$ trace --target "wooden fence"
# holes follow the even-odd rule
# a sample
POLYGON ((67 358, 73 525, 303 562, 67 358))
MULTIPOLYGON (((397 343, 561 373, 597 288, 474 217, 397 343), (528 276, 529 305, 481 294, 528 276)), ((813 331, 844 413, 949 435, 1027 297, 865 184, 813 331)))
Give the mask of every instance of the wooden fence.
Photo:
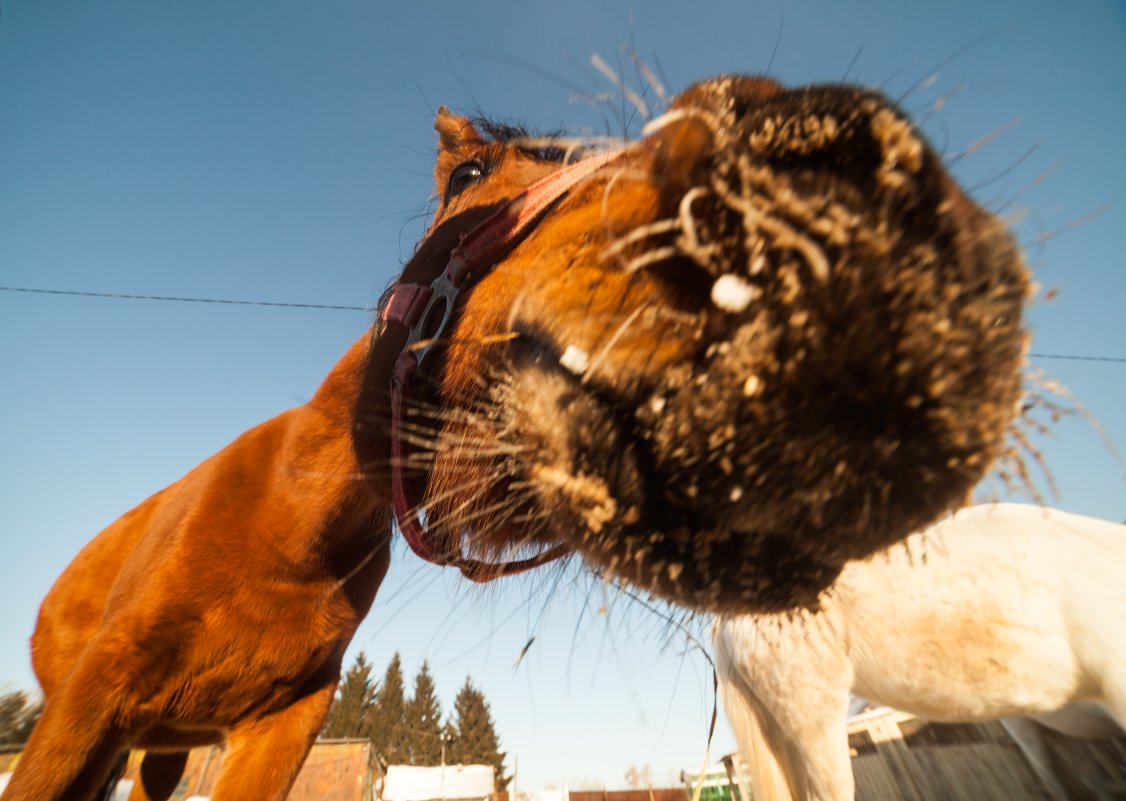
MULTIPOLYGON (((1052 798, 1016 743, 999 722, 948 724, 929 723, 900 712, 890 711, 857 720, 849 725, 849 738, 857 801, 922 801, 945 799, 952 801, 1023 801, 1052 798)), ((1074 799, 1096 797, 1091 785, 1098 786, 1105 797, 1126 799, 1126 737, 1087 740, 1059 737, 1058 741, 1049 733, 1049 747, 1067 748, 1067 757, 1052 762, 1055 774, 1074 799)))

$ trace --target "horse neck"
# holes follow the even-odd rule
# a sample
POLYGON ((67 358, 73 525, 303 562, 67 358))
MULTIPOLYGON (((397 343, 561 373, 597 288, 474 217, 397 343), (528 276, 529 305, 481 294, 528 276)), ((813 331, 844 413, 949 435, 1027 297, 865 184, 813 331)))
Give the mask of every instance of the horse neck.
POLYGON ((364 389, 364 384, 369 367, 369 355, 372 338, 370 334, 365 334, 355 341, 334 366, 318 388, 308 405, 317 410, 343 429, 340 433, 352 438, 356 431, 354 417, 364 389))
POLYGON ((340 436, 350 443, 353 467, 357 475, 364 478, 362 490, 382 506, 390 506, 389 447, 390 417, 389 388, 394 354, 387 347, 389 337, 368 332, 355 341, 326 377, 308 404, 309 408, 321 414, 334 436, 340 436))
POLYGON ((284 467, 293 471, 288 492, 292 500, 301 499, 300 510, 313 516, 304 526, 295 526, 295 535, 303 537, 310 546, 334 551, 351 550, 355 540, 361 540, 363 548, 370 548, 372 529, 386 517, 386 493, 365 469, 361 454, 371 450, 364 443, 372 427, 365 427, 361 412, 368 372, 371 335, 365 334, 356 341, 330 371, 308 403, 281 416, 283 437, 279 459, 284 467))

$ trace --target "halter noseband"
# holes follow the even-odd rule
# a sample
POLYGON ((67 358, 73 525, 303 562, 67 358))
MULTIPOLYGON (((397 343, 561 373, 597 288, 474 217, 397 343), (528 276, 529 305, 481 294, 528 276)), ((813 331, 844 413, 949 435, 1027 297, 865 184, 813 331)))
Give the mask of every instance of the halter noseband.
POLYGON ((412 550, 420 557, 435 564, 458 567, 467 578, 480 582, 529 570, 565 555, 569 549, 559 544, 530 558, 497 564, 464 557, 458 544, 451 548, 441 548, 419 517, 419 504, 413 503, 404 470, 407 453, 402 430, 404 404, 413 376, 445 332, 462 292, 488 272, 500 258, 513 248, 522 234, 535 224, 547 208, 580 182, 611 161, 621 151, 613 151, 589 157, 566 167, 538 181, 460 238, 459 243, 451 252, 445 269, 428 284, 397 283, 384 313, 384 321, 397 323, 409 329, 406 341, 395 362, 390 379, 391 421, 391 475, 394 513, 399 527, 412 550))

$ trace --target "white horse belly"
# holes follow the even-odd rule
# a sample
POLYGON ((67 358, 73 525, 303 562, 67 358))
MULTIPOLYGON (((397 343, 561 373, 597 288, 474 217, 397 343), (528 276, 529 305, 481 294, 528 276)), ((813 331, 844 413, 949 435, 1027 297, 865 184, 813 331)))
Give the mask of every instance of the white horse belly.
POLYGON ((997 534, 998 521, 980 511, 981 523, 992 528, 990 539, 966 538, 966 527, 976 521, 961 519, 958 538, 941 538, 941 525, 930 531, 928 544, 911 543, 884 556, 848 567, 838 583, 839 601, 847 608, 849 656, 854 668, 853 691, 860 696, 933 720, 973 720, 1041 712, 1098 693, 1080 662, 1072 641, 1076 627, 1062 606, 1053 567, 1044 563, 1053 556, 1036 535, 1022 529, 1010 539, 997 534), (888 562, 902 562, 903 569, 888 570, 888 562))

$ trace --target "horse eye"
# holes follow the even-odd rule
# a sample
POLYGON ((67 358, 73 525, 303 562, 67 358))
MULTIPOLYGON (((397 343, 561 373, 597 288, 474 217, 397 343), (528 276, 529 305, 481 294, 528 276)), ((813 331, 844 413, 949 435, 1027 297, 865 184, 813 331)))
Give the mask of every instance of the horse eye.
POLYGON ((447 199, 455 197, 467 188, 479 182, 486 175, 483 166, 479 161, 468 161, 455 168, 450 176, 447 191, 447 199))

